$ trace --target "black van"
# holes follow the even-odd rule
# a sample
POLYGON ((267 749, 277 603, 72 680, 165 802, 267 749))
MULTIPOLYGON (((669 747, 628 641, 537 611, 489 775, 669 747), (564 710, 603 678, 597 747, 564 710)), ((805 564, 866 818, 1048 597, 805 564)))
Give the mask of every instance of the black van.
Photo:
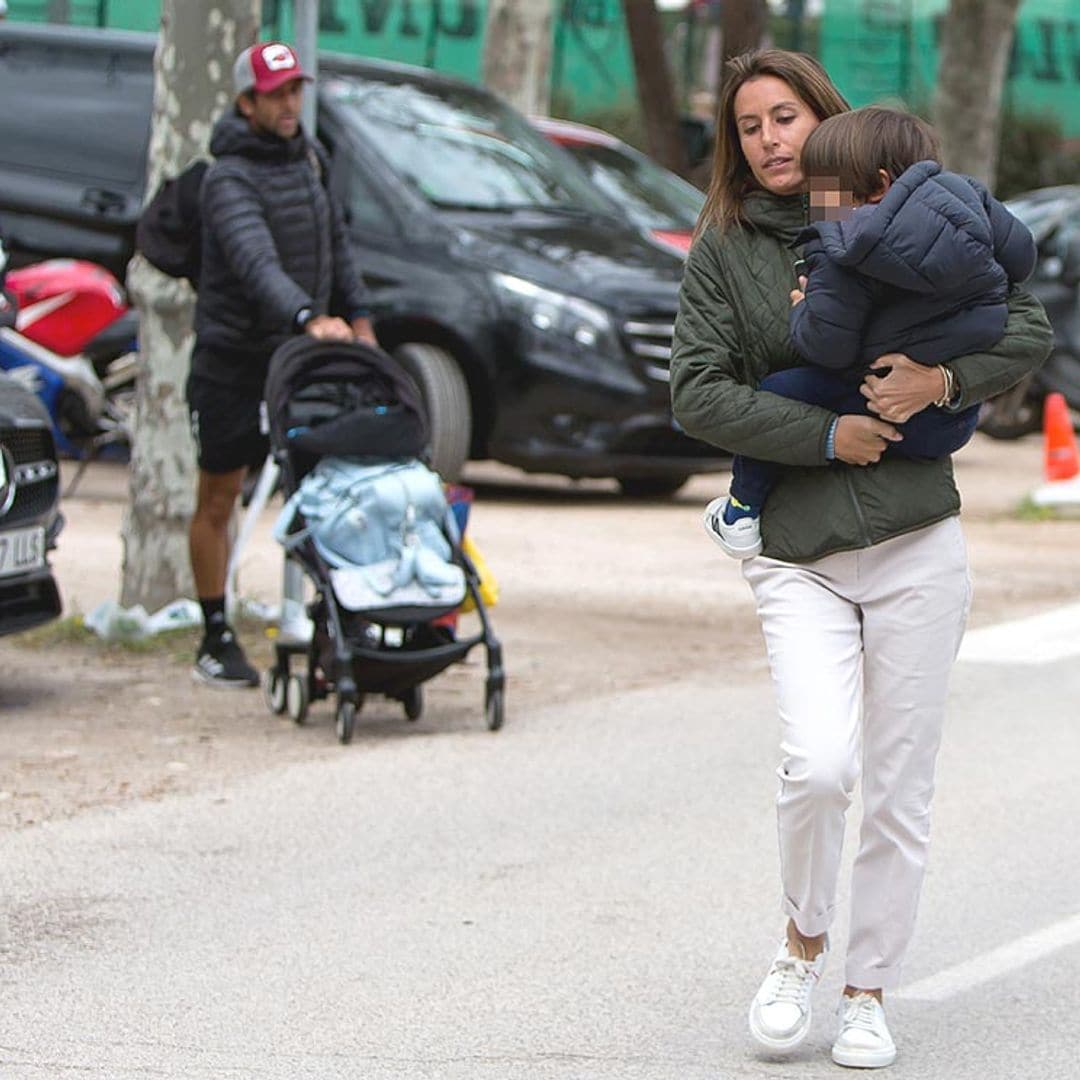
MULTIPOLYGON (((692 474, 728 467, 727 456, 682 434, 670 416, 668 366, 682 260, 647 241, 594 190, 583 171, 510 108, 483 88, 417 68, 326 54, 320 58, 318 133, 333 155, 331 181, 343 200, 374 306, 377 336, 416 376, 432 416, 434 457, 443 474, 453 477, 468 458, 492 458, 532 471, 579 477, 615 477, 628 494, 672 493, 692 474)), ((94 259, 121 274, 132 251, 134 225, 143 199, 152 96, 153 34, 0 24, 0 213, 11 249, 23 259, 56 254, 94 259)))

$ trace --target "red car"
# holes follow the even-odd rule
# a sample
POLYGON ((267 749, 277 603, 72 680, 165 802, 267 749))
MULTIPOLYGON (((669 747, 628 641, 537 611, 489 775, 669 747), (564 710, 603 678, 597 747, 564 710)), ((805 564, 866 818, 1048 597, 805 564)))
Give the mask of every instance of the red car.
POLYGON ((685 256, 689 249, 693 231, 705 197, 698 189, 617 138, 599 129, 573 122, 533 116, 530 122, 551 141, 565 148, 588 172, 595 186, 658 244, 685 256))

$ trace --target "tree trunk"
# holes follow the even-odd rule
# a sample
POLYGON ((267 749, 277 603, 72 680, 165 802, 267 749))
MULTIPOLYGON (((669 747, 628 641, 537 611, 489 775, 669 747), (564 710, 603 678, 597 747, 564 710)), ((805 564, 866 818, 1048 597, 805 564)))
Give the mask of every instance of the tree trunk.
POLYGON ((722 11, 723 52, 725 60, 749 50, 761 48, 768 38, 769 14, 767 0, 725 0, 722 11))
MULTIPOLYGON (((136 255, 128 267, 127 287, 140 316, 140 364, 130 471, 130 498, 123 528, 122 606, 141 604, 151 613, 180 596, 193 595, 187 531, 194 504, 194 454, 185 399, 185 386, 193 340, 194 293, 185 282, 165 276, 136 255)), ((256 40, 260 21, 260 0, 162 0, 160 37, 155 55, 155 82, 147 192, 153 193, 163 177, 176 175, 193 160, 207 155, 212 124, 233 99, 231 72, 236 53, 256 40)))
POLYGON ((999 111, 1020 0, 951 0, 943 28, 937 87, 933 105, 934 121, 942 139, 944 163, 952 170, 975 177, 992 189, 995 178, 999 131, 999 111))
POLYGON ((654 0, 622 0, 624 13, 633 59, 639 102, 645 124, 649 153, 659 163, 684 177, 688 171, 687 153, 682 136, 672 81, 665 51, 662 25, 654 0))
POLYGON ((546 115, 550 109, 552 43, 552 0, 488 0, 482 60, 482 74, 484 85, 526 115, 546 115))

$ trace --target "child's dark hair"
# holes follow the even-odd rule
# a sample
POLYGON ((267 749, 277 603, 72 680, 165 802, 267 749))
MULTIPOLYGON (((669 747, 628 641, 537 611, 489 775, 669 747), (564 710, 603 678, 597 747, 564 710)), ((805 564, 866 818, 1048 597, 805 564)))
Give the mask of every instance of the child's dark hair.
POLYGON ((916 115, 874 105, 825 118, 808 136, 802 149, 801 161, 804 174, 809 178, 837 177, 845 190, 850 190, 855 198, 865 200, 881 189, 879 170, 884 170, 892 181, 917 162, 925 160, 940 161, 940 143, 934 130, 916 115))

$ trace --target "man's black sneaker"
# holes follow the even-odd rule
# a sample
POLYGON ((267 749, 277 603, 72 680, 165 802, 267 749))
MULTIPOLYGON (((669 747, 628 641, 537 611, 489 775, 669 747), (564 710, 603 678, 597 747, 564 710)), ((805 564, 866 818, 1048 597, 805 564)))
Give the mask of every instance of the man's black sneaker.
POLYGON ((194 679, 215 687, 227 689, 259 686, 258 672, 250 664, 231 630, 226 629, 219 634, 205 637, 198 651, 196 662, 192 673, 194 679))

